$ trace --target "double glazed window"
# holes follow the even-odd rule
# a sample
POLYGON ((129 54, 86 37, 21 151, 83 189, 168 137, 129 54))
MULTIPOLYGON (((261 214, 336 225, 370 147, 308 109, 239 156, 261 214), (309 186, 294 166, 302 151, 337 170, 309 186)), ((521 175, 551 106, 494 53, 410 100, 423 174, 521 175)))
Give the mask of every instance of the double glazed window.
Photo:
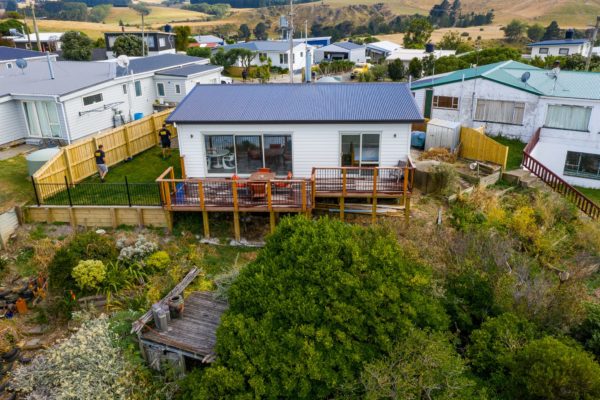
POLYGON ((538 51, 540 55, 541 54, 548 54, 549 52, 549 48, 541 47, 540 47, 538 51))
POLYGON ((589 122, 591 117, 592 107, 561 105, 548 105, 548 109, 546 117, 545 127, 551 128, 581 131, 588 131, 589 122))
POLYGON ((559 55, 568 55, 569 53, 569 49, 567 48, 559 48, 559 55))
POLYGON ((157 93, 159 97, 163 97, 165 96, 165 92, 164 83, 157 83, 157 93))
POLYGON ((292 170, 292 142, 291 135, 249 134, 238 135, 205 135, 205 148, 208 173, 250 174, 264 167, 269 168, 278 175, 283 175, 292 170))
POLYGON ((341 139, 341 166, 348 167, 371 167, 379 165, 380 143, 380 133, 359 133, 357 134, 342 134, 341 139))
POLYGON ((564 170, 564 175, 576 176, 594 179, 600 179, 600 154, 593 154, 574 152, 567 152, 564 170))
POLYGON ((286 53, 281 53, 280 55, 279 53, 280 64, 287 64, 288 62, 288 54, 286 53))
POLYGON ((60 137, 61 133, 61 127, 58 115, 57 105, 55 102, 39 101, 29 101, 23 102, 23 106, 26 118, 30 136, 39 137, 60 137))
POLYGON ((458 109, 458 106, 459 100, 457 97, 441 96, 434 96, 433 99, 433 107, 435 108, 446 109, 458 109))
POLYGON ((138 97, 142 96, 142 90, 141 81, 135 81, 134 86, 135 90, 135 94, 137 98, 138 97))
POLYGON ((98 94, 91 95, 89 96, 83 97, 83 102, 84 106, 93 105, 91 104, 99 103, 103 101, 103 97, 102 93, 98 93, 98 94))
POLYGON ((503 101, 478 99, 475 116, 475 120, 486 122, 521 125, 523 121, 525 106, 524 102, 503 101))

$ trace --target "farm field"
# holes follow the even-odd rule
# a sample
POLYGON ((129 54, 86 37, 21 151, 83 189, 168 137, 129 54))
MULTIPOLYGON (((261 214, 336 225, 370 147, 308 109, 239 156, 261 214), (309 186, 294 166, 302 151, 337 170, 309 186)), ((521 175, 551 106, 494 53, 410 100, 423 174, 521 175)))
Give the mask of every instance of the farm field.
MULTIPOLYGON (((457 31, 461 33, 467 32, 472 40, 475 40, 479 35, 484 40, 500 39, 504 37, 504 32, 500 29, 502 25, 487 25, 489 26, 461 28, 448 28, 438 29, 433 32, 431 38, 434 43, 439 41, 448 32, 453 31, 457 31)), ((404 34, 400 33, 394 33, 396 34, 382 35, 377 35, 375 36, 381 40, 386 40, 398 43, 402 43, 404 34)))
MULTIPOLYGON (((164 24, 168 22, 205 19, 208 15, 203 13, 175 8, 168 7, 150 6, 151 13, 145 17, 145 22, 148 24, 164 24)), ((132 8, 116 7, 112 7, 110 12, 105 22, 108 24, 118 24, 121 19, 126 24, 141 24, 141 18, 132 8)))

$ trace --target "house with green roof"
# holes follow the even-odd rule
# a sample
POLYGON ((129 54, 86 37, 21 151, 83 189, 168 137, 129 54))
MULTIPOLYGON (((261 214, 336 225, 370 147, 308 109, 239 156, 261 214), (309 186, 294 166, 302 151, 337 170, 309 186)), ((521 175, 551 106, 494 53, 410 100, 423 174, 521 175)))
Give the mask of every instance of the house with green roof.
POLYGON ((492 64, 425 78, 412 83, 411 88, 417 103, 426 118, 437 118, 460 122, 464 125, 474 127, 484 126, 489 135, 503 135, 527 141, 540 129, 540 140, 534 150, 534 157, 572 184, 588 187, 600 187, 600 73, 575 71, 563 71, 558 68, 547 70, 514 61, 505 61, 492 64))

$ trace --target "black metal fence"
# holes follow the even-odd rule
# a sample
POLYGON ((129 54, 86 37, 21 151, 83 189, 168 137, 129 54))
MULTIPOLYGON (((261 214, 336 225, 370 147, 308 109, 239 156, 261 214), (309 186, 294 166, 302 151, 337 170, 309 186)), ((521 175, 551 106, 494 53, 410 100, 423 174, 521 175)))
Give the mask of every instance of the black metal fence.
POLYGON ((56 184, 52 183, 33 183, 33 187, 37 204, 77 206, 162 206, 159 186, 156 182, 140 183, 129 183, 127 179, 120 183, 82 183, 75 185, 70 185, 65 177, 65 183, 56 184))

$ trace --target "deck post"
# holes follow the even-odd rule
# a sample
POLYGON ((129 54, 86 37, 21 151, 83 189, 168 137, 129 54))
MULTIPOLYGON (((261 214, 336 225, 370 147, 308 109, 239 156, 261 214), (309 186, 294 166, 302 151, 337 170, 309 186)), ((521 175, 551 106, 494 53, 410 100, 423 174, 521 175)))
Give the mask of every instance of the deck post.
MULTIPOLYGON (((173 231, 173 213, 170 211, 165 211, 166 214, 165 214, 167 225, 167 229, 169 233, 172 233, 173 231)), ((143 210, 140 209, 142 217, 143 217, 143 210)))
POLYGON ((372 199, 372 222, 374 225, 376 221, 377 211, 377 186, 378 172, 378 168, 374 168, 373 173, 373 189, 372 194, 373 192, 372 199))
POLYGON ((236 181, 232 181, 233 204, 234 208, 233 219, 234 217, 234 234, 235 240, 239 242, 241 239, 239 219, 239 213, 238 209, 239 207, 238 198, 237 185, 236 181))
POLYGON ((343 223, 345 216, 344 212, 345 208, 345 199, 342 195, 339 200, 340 215, 340 219, 343 223))
POLYGON ((205 210, 202 211, 203 228, 204 234, 204 238, 206 239, 210 238, 209 221, 208 216, 208 212, 205 210))
POLYGON ((403 198, 404 206, 407 207, 408 191, 408 182, 409 178, 408 173, 409 175, 409 170, 408 166, 404 168, 403 190, 403 198))
POLYGON ((184 160, 185 156, 183 155, 184 156, 180 156, 180 161, 181 173, 182 179, 186 179, 187 178, 185 169, 185 165, 184 160))
POLYGON ((346 168, 342 168, 342 197, 346 197, 347 191, 347 170, 346 168))
POLYGON ((172 191, 175 193, 176 191, 176 187, 175 176, 173 167, 169 167, 170 171, 169 175, 170 175, 172 191))
POLYGON ((270 210, 270 233, 274 233, 276 226, 276 216, 274 211, 272 210, 270 210))
POLYGON ((306 212, 307 201, 306 194, 307 194, 306 187, 306 180, 303 180, 302 183, 301 187, 302 203, 302 211, 305 212, 306 212))
POLYGON ((404 210, 406 226, 408 227, 410 220, 410 197, 405 194, 405 210, 404 210))
POLYGON ((270 231, 272 234, 275 230, 275 226, 276 222, 275 217, 275 213, 272 206, 272 184, 270 180, 268 183, 267 181, 267 204, 270 216, 270 231))
POLYGON ((163 191, 165 198, 165 202, 166 208, 170 210, 171 208, 171 199, 169 183, 165 181, 163 181, 163 191))

